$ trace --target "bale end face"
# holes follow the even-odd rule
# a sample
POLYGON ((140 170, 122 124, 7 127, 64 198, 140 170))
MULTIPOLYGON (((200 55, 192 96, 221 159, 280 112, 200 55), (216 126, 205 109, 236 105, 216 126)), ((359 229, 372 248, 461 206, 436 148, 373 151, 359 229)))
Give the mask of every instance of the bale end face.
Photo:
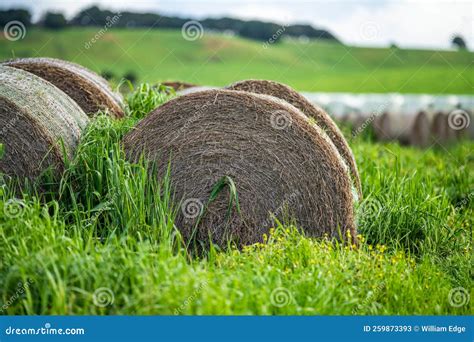
POLYGON ((290 218, 310 236, 339 236, 339 232, 349 230, 355 239, 356 234, 353 213, 353 196, 351 192, 351 181, 336 149, 320 128, 310 123, 308 118, 295 107, 271 97, 244 92, 224 90, 210 90, 182 96, 172 100, 155 110, 124 138, 124 147, 129 159, 136 161, 143 155, 156 164, 159 178, 164 175, 170 161, 172 182, 176 198, 183 200, 177 219, 177 225, 187 241, 210 241, 225 247, 229 239, 241 246, 263 241, 262 235, 275 225, 274 217, 281 220, 290 218), (223 179, 232 179, 238 198, 238 208, 231 185, 226 184, 217 195, 213 190, 223 179))

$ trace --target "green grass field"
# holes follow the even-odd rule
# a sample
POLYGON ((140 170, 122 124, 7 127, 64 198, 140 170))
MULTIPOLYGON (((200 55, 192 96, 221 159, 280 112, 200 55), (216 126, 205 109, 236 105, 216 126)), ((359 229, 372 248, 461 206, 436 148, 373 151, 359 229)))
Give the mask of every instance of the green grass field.
POLYGON ((14 195, 15 184, 4 179, 0 185, 0 286, 0 314, 289 314, 302 315, 335 314, 351 315, 382 314, 443 314, 464 315, 473 313, 467 297, 472 290, 471 272, 473 209, 474 143, 466 141, 452 146, 422 150, 372 142, 368 132, 350 141, 359 166, 365 197, 358 209, 358 223, 361 242, 359 247, 322 239, 309 239, 284 222, 274 228, 262 243, 246 247, 242 250, 213 248, 200 258, 189 256, 173 224, 179 205, 171 200, 170 179, 158 180, 149 174, 145 164, 131 164, 126 161, 119 143, 122 136, 151 108, 166 99, 137 93, 129 101, 129 118, 114 123, 106 117, 99 117, 87 129, 74 159, 67 162, 67 168, 60 181, 44 176, 41 196, 30 186, 23 186, 23 196, 14 195))
POLYGON ((16 57, 50 56, 74 61, 98 72, 110 71, 118 78, 131 71, 137 75, 141 81, 154 82, 168 80, 178 80, 207 85, 223 86, 235 81, 250 78, 272 79, 288 84, 301 91, 373 92, 378 93, 390 92, 448 94, 472 94, 474 90, 474 54, 466 51, 460 52, 350 47, 338 44, 315 41, 309 43, 287 42, 271 45, 265 50, 263 43, 234 37, 226 37, 205 32, 203 38, 195 41, 188 41, 183 38, 180 31, 136 29, 111 29, 99 37, 95 44, 90 41, 100 30, 95 28, 81 29, 75 28, 57 32, 34 29, 28 29, 25 39, 11 42, 3 38, 0 47, 0 59, 16 57), (92 45, 89 49, 84 48, 86 44, 92 45))

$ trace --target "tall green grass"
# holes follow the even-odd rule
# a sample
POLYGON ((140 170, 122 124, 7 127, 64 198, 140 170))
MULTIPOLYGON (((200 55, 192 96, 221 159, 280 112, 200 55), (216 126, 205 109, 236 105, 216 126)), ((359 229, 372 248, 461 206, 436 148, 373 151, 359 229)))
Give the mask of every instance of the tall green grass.
MULTIPOLYGON (((350 314, 470 314, 470 302, 460 306, 452 305, 450 294, 453 289, 461 287, 468 291, 472 288, 471 269, 473 209, 473 142, 465 142, 443 149, 420 150, 391 144, 376 144, 364 137, 351 142, 362 177, 365 199, 358 207, 358 220, 361 244, 357 247, 323 239, 311 239, 299 233, 295 227, 284 223, 277 225, 262 242, 239 250, 231 247, 226 250, 211 248, 205 255, 191 256, 174 224, 180 201, 172 196, 172 180, 153 178, 153 166, 144 161, 130 164, 126 159, 119 142, 153 104, 161 104, 169 98, 160 88, 138 87, 128 97, 128 118, 116 122, 105 116, 98 117, 87 129, 74 159, 67 161, 66 170, 60 179, 45 175, 42 181, 43 192, 36 191, 34 186, 24 187, 21 195, 9 181, 3 178, 0 187, 0 264, 0 314, 350 314)), ((216 193, 225 186, 236 188, 231 179, 223 179, 215 188, 216 193)), ((233 191, 231 206, 238 204, 238 193, 233 191)))

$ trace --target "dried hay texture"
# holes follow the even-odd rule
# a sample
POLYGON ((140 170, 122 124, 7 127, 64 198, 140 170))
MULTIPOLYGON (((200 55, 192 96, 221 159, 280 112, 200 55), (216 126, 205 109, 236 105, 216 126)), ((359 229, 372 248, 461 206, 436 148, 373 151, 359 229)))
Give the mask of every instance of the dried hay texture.
POLYGON ((18 69, 0 65, 0 143, 4 145, 4 156, 0 160, 0 172, 13 176, 32 179, 38 176, 45 168, 52 166, 57 169, 61 169, 63 161, 63 145, 70 158, 79 140, 81 131, 88 123, 89 119, 79 106, 63 92, 50 83, 28 72, 18 69))
POLYGON ((156 163, 159 178, 164 175, 170 162, 171 178, 177 200, 183 200, 176 222, 186 241, 210 241, 224 247, 229 240, 240 246, 262 241, 262 236, 275 226, 271 213, 279 219, 291 218, 310 236, 321 236, 325 233, 333 237, 340 237, 339 232, 350 232, 355 240, 356 234, 354 220, 353 197, 348 169, 334 145, 324 132, 299 110, 284 101, 272 97, 246 92, 223 90, 208 90, 178 97, 155 109, 124 138, 124 148, 129 159, 136 161, 142 156, 156 163), (231 191, 226 186, 213 202, 208 203, 213 187, 226 176, 232 179, 236 187, 240 211, 234 202, 229 211, 231 191))
POLYGON ((362 192, 360 180, 356 164, 355 159, 349 146, 343 135, 336 124, 324 110, 308 101, 306 98, 288 86, 277 82, 265 80, 244 80, 233 84, 227 87, 227 89, 243 91, 260 94, 273 96, 282 99, 295 107, 311 118, 315 120, 317 125, 325 131, 337 149, 343 159, 349 168, 352 180, 360 198, 362 197, 362 192))
POLYGON ((122 109, 122 100, 121 95, 113 92, 110 88, 106 80, 93 72, 79 65, 69 62, 57 59, 49 58, 23 58, 4 62, 1 64, 21 69, 32 73, 50 82, 67 94, 80 106, 87 115, 92 116, 99 111, 108 111, 112 117, 121 118, 125 115, 122 109))

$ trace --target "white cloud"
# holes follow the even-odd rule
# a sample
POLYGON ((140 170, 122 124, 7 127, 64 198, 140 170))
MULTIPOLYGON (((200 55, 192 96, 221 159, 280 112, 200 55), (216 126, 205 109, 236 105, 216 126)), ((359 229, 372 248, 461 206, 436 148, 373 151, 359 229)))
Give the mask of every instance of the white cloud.
POLYGON ((393 41, 403 46, 438 47, 449 47, 450 41, 453 34, 458 33, 463 35, 471 47, 474 47, 473 26, 473 3, 469 1, 433 1, 429 2, 419 1, 400 1, 387 4, 382 8, 359 7, 344 19, 333 25, 328 21, 320 21, 345 39, 353 43, 364 45, 373 45, 386 44, 393 41))

